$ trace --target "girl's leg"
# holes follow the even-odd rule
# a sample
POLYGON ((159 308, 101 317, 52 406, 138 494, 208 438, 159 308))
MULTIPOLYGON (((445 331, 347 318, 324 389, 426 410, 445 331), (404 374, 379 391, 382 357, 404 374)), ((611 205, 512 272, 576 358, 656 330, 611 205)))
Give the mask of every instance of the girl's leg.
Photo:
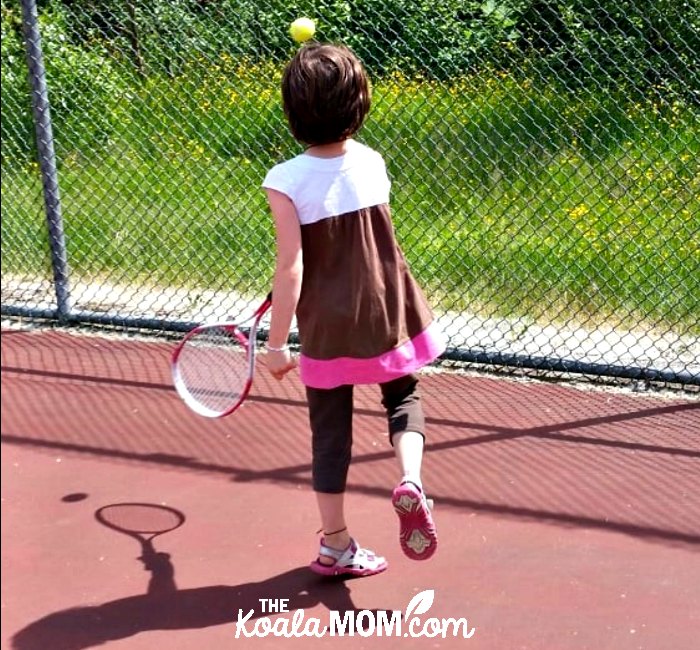
POLYGON ((405 555, 414 560, 425 560, 433 555, 437 547, 437 534, 428 503, 422 488, 421 469, 424 444, 424 417, 417 388, 417 377, 407 376, 382 385, 383 403, 387 412, 390 439, 395 449, 396 456, 402 473, 402 479, 392 494, 392 503, 399 518, 400 528, 400 543, 405 555))
POLYGON ((424 439, 423 434, 416 431, 405 431, 396 433, 392 437, 392 443, 394 447, 396 456, 402 475, 402 481, 410 481, 422 487, 421 475, 421 471, 424 443, 424 439))
MULTIPOLYGON (((350 542, 350 537, 345 519, 344 506, 344 493, 334 494, 320 492, 316 492, 317 501, 322 524, 323 535, 324 543, 330 547, 339 550, 346 548, 350 542)), ((319 561, 325 564, 332 564, 331 558, 326 557, 322 557, 319 561)))
MULTIPOLYGON (((352 433, 353 386, 342 386, 337 388, 328 390, 307 388, 307 395, 312 436, 312 475, 313 487, 316 495, 325 543, 330 547, 336 549, 344 549, 351 542, 345 518, 344 495, 348 471, 351 459, 352 433)), ((326 564, 332 563, 331 558, 323 557, 318 560, 326 564)))
POLYGON ((386 561, 369 550, 359 547, 348 531, 344 512, 344 496, 348 471, 351 459, 352 433, 353 386, 343 386, 332 390, 307 389, 312 437, 312 477, 322 524, 323 536, 318 558, 311 565, 311 570, 324 575, 346 574, 356 576, 367 576, 382 572, 388 567, 386 561))
POLYGON ((421 471, 424 446, 424 431, 425 425, 424 416, 417 387, 418 379, 413 375, 409 375, 381 385, 383 399, 382 403, 387 412, 390 441, 394 448, 396 456, 403 479, 421 486, 421 471))

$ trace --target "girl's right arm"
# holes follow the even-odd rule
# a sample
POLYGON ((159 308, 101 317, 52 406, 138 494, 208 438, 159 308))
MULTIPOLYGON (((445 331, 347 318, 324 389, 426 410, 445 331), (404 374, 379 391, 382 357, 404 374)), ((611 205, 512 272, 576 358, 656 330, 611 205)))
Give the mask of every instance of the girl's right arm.
MULTIPOLYGON (((286 345, 290 329, 301 291, 303 264, 300 225, 293 202, 283 193, 270 189, 266 189, 268 200, 275 224, 277 245, 276 264, 272 290, 273 302, 268 343, 269 348, 282 348, 286 345)), ((296 365, 288 350, 283 349, 278 351, 268 350, 266 357, 268 370, 279 380, 296 365)))

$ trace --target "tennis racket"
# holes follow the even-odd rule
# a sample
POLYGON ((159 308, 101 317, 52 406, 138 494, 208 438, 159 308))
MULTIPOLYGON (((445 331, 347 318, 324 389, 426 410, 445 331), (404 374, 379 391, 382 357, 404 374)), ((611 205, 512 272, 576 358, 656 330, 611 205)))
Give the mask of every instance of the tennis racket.
POLYGON ((174 385, 178 394, 187 406, 196 413, 205 417, 218 418, 231 414, 244 402, 250 390, 254 375, 257 330, 261 319, 271 306, 272 297, 270 293, 250 318, 253 322, 246 336, 235 323, 229 322, 201 325, 190 331, 178 345, 173 354, 171 366, 174 385))

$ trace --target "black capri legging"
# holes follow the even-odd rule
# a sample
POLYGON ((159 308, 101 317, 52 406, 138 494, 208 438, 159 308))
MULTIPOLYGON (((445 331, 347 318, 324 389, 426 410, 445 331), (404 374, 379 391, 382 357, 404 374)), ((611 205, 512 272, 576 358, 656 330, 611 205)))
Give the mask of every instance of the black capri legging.
MULTIPOLYGON (((306 388, 312 437, 312 469, 313 489, 318 492, 329 493, 341 493, 345 491, 349 466, 351 462, 353 405, 353 385, 344 385, 333 389, 306 388)), ((424 436, 425 422, 419 393, 417 388, 418 380, 415 375, 408 375, 380 385, 382 396, 382 402, 387 414, 389 438, 391 442, 394 434, 407 431, 417 432, 424 436)))

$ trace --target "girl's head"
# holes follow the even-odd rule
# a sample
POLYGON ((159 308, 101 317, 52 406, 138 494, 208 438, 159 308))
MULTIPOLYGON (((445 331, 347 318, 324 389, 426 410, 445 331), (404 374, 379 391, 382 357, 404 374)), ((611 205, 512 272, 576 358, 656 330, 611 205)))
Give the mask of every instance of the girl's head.
POLYGON ((309 145, 317 145, 338 142, 353 136, 361 127, 369 110, 371 101, 367 75, 362 65, 352 51, 345 46, 316 43, 311 43, 301 47, 285 69, 282 81, 282 93, 284 109, 293 136, 299 141, 309 145))

